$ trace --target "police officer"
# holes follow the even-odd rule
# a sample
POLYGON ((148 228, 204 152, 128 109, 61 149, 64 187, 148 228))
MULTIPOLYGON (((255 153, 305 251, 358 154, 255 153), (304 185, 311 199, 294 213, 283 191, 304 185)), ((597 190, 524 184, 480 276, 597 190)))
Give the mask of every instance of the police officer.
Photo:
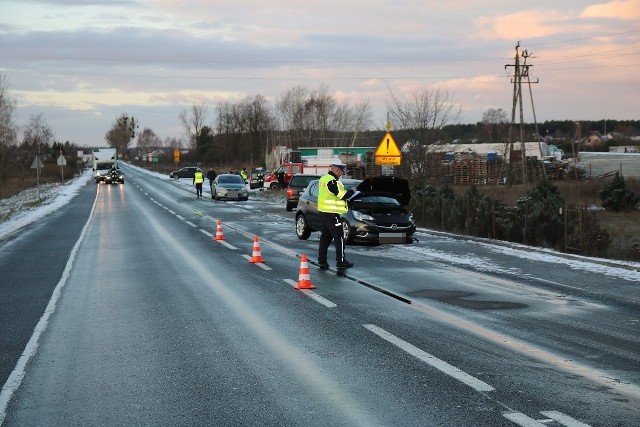
POLYGON ((194 174, 193 181, 195 185, 198 198, 202 197, 202 187, 204 180, 204 175, 201 169, 197 168, 194 174))
POLYGON ((245 185, 248 179, 248 174, 246 168, 247 167, 243 167, 240 172, 240 175, 245 183, 245 185))
POLYGON ((329 266, 327 259, 328 248, 332 240, 334 241, 338 271, 344 271, 344 269, 352 267, 354 264, 346 260, 344 254, 345 245, 342 226, 339 215, 348 212, 347 200, 357 194, 357 191, 351 190, 346 191, 339 179, 345 172, 346 165, 341 163, 332 163, 328 173, 320 178, 319 182, 318 205, 319 217, 321 225, 321 235, 319 245, 319 251, 318 260, 320 269, 327 270, 329 266))

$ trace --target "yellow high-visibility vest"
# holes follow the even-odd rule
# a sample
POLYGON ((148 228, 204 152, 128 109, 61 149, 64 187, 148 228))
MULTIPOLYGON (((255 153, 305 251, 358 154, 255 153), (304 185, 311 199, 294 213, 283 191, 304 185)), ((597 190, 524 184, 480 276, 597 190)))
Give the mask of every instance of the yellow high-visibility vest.
POLYGON ((318 211, 323 212, 342 214, 348 212, 347 202, 340 199, 346 192, 345 188, 341 181, 335 179, 333 175, 327 174, 320 178, 319 182, 318 205, 318 211), (338 186, 339 192, 337 196, 330 192, 327 185, 331 180, 336 180, 338 186))

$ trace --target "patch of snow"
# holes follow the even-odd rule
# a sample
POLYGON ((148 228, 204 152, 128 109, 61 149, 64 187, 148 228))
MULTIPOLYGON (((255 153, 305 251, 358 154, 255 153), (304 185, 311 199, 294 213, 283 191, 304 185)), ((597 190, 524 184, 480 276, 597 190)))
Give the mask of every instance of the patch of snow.
POLYGON ((5 218, 0 224, 0 239, 18 230, 23 227, 40 219, 52 212, 67 204, 89 180, 93 179, 91 170, 86 170, 83 174, 64 184, 57 183, 53 184, 43 184, 38 187, 29 188, 7 199, 0 199, 0 218, 5 218))

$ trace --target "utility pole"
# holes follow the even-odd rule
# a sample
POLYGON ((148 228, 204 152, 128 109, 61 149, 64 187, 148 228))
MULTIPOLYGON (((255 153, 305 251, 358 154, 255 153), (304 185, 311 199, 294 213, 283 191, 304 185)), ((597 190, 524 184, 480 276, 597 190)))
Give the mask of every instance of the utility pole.
MULTIPOLYGON (((538 83, 538 81, 533 82, 530 80, 529 69, 532 65, 527 64, 527 59, 531 56, 526 49, 520 54, 520 42, 518 42, 515 48, 514 64, 505 64, 505 70, 509 67, 514 67, 514 75, 511 81, 513 90, 511 124, 509 130, 509 154, 510 158, 509 173, 511 179, 513 175, 511 163, 511 156, 513 152, 513 147, 514 139, 513 132, 515 124, 516 107, 519 111, 519 127, 522 161, 522 184, 526 183, 526 151, 524 129, 524 119, 522 95, 522 81, 524 77, 528 83, 534 117, 536 136, 540 148, 539 134, 536 121, 531 88, 531 83, 538 83), (523 63, 519 60, 523 57, 523 63)), ((543 175, 546 181, 546 173, 543 166, 543 175)))

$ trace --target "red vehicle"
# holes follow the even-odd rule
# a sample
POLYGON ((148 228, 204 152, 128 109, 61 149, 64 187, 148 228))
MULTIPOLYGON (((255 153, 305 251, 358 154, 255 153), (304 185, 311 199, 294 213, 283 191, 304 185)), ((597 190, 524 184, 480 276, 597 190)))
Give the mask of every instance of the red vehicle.
POLYGON ((307 163, 292 163, 290 162, 284 163, 273 172, 265 176, 264 183, 264 188, 274 190, 287 189, 293 176, 297 174, 316 174, 321 176, 327 173, 330 167, 331 161, 326 161, 321 164, 314 164, 310 165, 307 163))
POLYGON ((293 176, 293 175, 303 173, 304 169, 303 163, 284 163, 273 173, 267 174, 264 179, 264 188, 275 190, 287 188, 288 184, 293 176))

